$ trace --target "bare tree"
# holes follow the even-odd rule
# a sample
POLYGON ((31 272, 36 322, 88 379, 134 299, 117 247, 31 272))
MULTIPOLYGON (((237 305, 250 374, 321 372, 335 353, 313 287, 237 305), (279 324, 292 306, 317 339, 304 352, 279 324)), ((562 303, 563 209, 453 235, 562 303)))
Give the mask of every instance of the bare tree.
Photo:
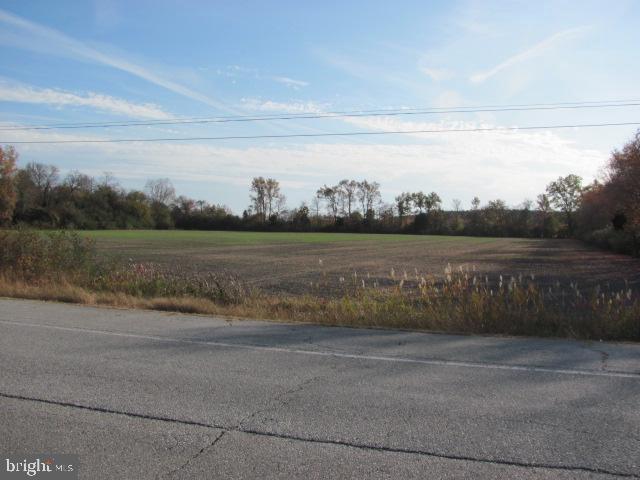
POLYGON ((114 189, 118 188, 119 184, 116 178, 112 172, 105 171, 103 174, 99 183, 99 186, 106 187, 114 189))
POLYGON ((145 190, 152 202, 160 204, 169 205, 175 198, 175 190, 171 182, 168 178, 162 178, 164 179, 148 180, 145 187, 145 190))
POLYGON ((255 177, 252 181, 250 198, 252 202, 252 206, 262 222, 266 222, 273 214, 277 215, 281 213, 284 209, 286 198, 280 191, 279 181, 271 178, 255 177))
POLYGON ((461 200, 460 200, 456 198, 452 200, 452 203, 453 209, 456 213, 460 212, 461 208, 461 200))
POLYGON ((271 212, 271 216, 272 215, 280 216, 286 212, 286 196, 281 193, 277 193, 274 198, 274 206, 271 212))
POLYGON ((25 167, 29 177, 37 189, 40 195, 41 204, 43 207, 48 205, 51 192, 57 183, 59 178, 59 171, 57 167, 50 165, 46 165, 38 163, 30 163, 25 167))
POLYGON ((335 222, 337 219, 339 207, 339 202, 337 193, 334 187, 330 187, 325 185, 317 191, 317 195, 323 198, 326 202, 327 209, 330 215, 332 215, 335 222))
POLYGON ((262 176, 253 178, 250 190, 253 192, 250 197, 252 203, 251 208, 259 218, 261 222, 266 222, 267 201, 266 186, 266 181, 262 176))
POLYGON ((208 206, 207 202, 203 200, 197 200, 195 203, 195 204, 198 208, 200 213, 203 213, 205 208, 208 206))
POLYGON ((266 180, 266 191, 267 209, 267 218, 271 217, 273 214, 277 215, 284 210, 286 200, 285 196, 281 194, 280 189, 279 182, 274 179, 270 178, 266 180))
POLYGON ((362 181, 357 183, 357 197, 362 207, 362 214, 366 217, 370 210, 373 210, 374 206, 381 200, 380 185, 378 182, 373 182, 369 183, 366 179, 362 181))
POLYGON ((82 173, 76 170, 74 170, 67 174, 63 182, 63 184, 71 193, 76 192, 81 192, 88 193, 94 190, 94 179, 90 176, 82 173))
POLYGON ((175 207, 184 215, 189 215, 195 209, 196 202, 192 199, 183 195, 181 195, 175 199, 175 207))
POLYGON ((352 211, 352 207, 356 201, 356 196, 358 188, 358 183, 354 180, 349 180, 345 179, 339 182, 339 184, 343 198, 343 200, 346 205, 346 213, 350 218, 352 211))
POLYGON ((317 193, 316 194, 313 198, 312 197, 311 204, 312 208, 315 213, 315 217, 317 220, 320 216, 320 210, 322 206, 322 196, 317 193))

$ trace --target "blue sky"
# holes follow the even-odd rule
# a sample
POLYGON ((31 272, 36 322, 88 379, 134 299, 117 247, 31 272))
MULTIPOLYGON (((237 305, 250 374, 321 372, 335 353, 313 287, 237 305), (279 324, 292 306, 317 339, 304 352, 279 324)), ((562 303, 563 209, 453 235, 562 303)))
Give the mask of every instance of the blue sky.
MULTIPOLYGON (((8 126, 70 122, 100 122, 212 116, 393 108, 445 107, 640 99, 640 66, 635 57, 640 40, 640 2, 619 0, 612 2, 566 1, 536 2, 442 1, 261 2, 161 1, 2 1, 0 11, 0 122, 8 126)), ((279 178, 290 207, 311 199, 317 187, 347 178, 376 180, 382 184, 383 199, 389 201, 403 190, 438 191, 448 207, 454 197, 461 199, 466 207, 476 194, 485 202, 500 197, 512 205, 534 198, 552 178, 577 172, 589 181, 596 177, 612 149, 629 139, 636 126, 591 129, 395 135, 365 137, 101 144, 20 145, 21 164, 32 161, 57 164, 63 173, 76 169, 99 176, 110 171, 126 188, 142 188, 147 178, 171 177, 179 193, 227 205, 238 213, 248 204, 248 184, 254 175, 279 178)), ((0 141, 220 136, 361 131, 384 131, 640 121, 640 107, 577 110, 531 111, 285 121, 98 129, 0 132, 0 141)))

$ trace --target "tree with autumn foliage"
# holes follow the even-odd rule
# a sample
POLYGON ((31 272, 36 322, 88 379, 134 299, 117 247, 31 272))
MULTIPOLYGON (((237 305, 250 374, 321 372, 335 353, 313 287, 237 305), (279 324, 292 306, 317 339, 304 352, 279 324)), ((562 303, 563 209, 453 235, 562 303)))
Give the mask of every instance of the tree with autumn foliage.
POLYGON ((8 146, 4 147, 0 146, 0 225, 4 225, 8 224, 12 221, 16 200, 16 192, 14 182, 14 178, 16 170, 16 165, 18 154, 12 146, 8 146))
POLYGON ((640 240, 640 129, 632 139, 620 150, 614 151, 608 165, 607 174, 607 183, 606 187, 616 209, 613 216, 617 216, 617 226, 622 228, 634 235, 636 239, 640 240))
POLYGON ((614 150, 608 163, 602 180, 594 182, 583 195, 580 210, 579 220, 582 236, 598 244, 620 251, 640 255, 640 129, 630 141, 619 150, 614 150))

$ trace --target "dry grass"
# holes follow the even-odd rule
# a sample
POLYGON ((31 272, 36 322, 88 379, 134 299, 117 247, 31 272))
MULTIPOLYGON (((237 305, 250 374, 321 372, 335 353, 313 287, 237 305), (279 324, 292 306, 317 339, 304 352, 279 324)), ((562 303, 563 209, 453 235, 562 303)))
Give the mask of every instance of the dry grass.
POLYGON ((213 302, 202 298, 188 297, 144 298, 120 292, 97 292, 63 281, 52 282, 48 281, 34 283, 8 279, 0 276, 0 297, 16 298, 73 303, 94 306, 110 306, 122 308, 131 308, 206 314, 224 314, 220 306, 213 302))
POLYGON ((640 340, 640 296, 627 285, 622 288, 598 287, 585 291, 576 283, 537 284, 535 276, 489 276, 464 268, 453 269, 448 265, 440 275, 390 271, 383 282, 355 272, 346 277, 328 274, 319 262, 320 273, 309 294, 301 295, 267 293, 247 286, 231 274, 196 274, 185 271, 164 269, 152 264, 99 265, 92 256, 91 247, 63 235, 43 239, 33 238, 31 233, 16 233, 26 236, 33 248, 24 248, 25 243, 14 238, 6 245, 13 245, 15 256, 4 254, 4 263, 0 262, 0 296, 133 308, 302 322, 330 325, 402 328, 448 332, 569 337, 585 339, 640 340), (35 254, 67 259, 63 269, 50 259, 39 263, 31 257, 35 254), (322 292, 332 288, 341 293, 334 296, 323 296, 322 292))
POLYGON ((404 287, 401 280, 394 289, 357 288, 341 297, 324 299, 313 296, 282 296, 266 295, 255 292, 239 301, 227 302, 189 295, 171 296, 147 296, 116 291, 96 291, 64 281, 23 282, 0 277, 0 296, 58 301, 94 305, 105 305, 119 307, 312 323, 329 325, 378 327, 412 329, 446 332, 568 337, 585 339, 640 340, 640 302, 634 294, 606 293, 584 298, 579 292, 540 291, 533 283, 518 284, 512 279, 498 290, 473 284, 471 277, 465 282, 463 275, 452 275, 451 280, 443 284, 424 282, 417 290, 404 287))

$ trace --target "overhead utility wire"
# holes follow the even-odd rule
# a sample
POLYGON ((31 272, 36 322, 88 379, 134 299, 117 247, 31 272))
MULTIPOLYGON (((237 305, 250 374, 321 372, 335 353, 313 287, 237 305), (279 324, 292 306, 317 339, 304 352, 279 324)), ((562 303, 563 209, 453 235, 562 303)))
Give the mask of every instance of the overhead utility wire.
MULTIPOLYGON (((385 108, 369 110, 361 109, 357 109, 346 111, 308 112, 281 112, 266 114, 228 115, 224 115, 201 117, 180 117, 152 120, 130 120, 129 123, 136 123, 158 122, 174 120, 186 120, 226 119, 247 118, 252 117, 267 118, 280 115, 301 116, 312 114, 338 114, 392 112, 399 111, 433 110, 466 109, 497 108, 524 107, 551 106, 597 104, 638 103, 640 99, 619 99, 617 100, 606 100, 567 102, 516 104, 485 105, 463 106, 439 107, 415 107, 411 108, 405 107, 385 108)), ((62 123, 42 125, 31 125, 35 127, 40 126, 64 126, 83 125, 87 124, 92 125, 101 125, 118 124, 126 121, 99 122, 90 122, 62 123)))
POLYGON ((467 113, 550 110, 623 107, 640 106, 640 99, 624 103, 618 102, 572 102, 553 104, 539 104, 496 106, 439 108, 419 109, 398 109, 340 112, 328 112, 313 114, 280 114, 226 117, 190 118, 181 118, 162 120, 92 123, 59 124, 34 126, 0 127, 0 131, 16 131, 62 129, 102 128, 140 126, 172 125, 218 123, 243 122, 308 119, 391 116, 438 114, 449 113, 467 113))
POLYGON ((561 129, 574 128, 586 128, 640 125, 640 122, 622 122, 617 123, 583 124, 527 126, 515 127, 499 127, 448 129, 414 130, 390 131, 370 132, 372 131, 348 132, 297 134, 266 135, 228 136, 206 137, 177 137, 137 139, 102 139, 66 140, 20 141, 0 141, 0 144, 71 144, 144 142, 177 141, 210 141, 233 140, 266 139, 293 138, 328 137, 366 136, 398 134, 418 134, 464 132, 510 131, 521 130, 561 129))

